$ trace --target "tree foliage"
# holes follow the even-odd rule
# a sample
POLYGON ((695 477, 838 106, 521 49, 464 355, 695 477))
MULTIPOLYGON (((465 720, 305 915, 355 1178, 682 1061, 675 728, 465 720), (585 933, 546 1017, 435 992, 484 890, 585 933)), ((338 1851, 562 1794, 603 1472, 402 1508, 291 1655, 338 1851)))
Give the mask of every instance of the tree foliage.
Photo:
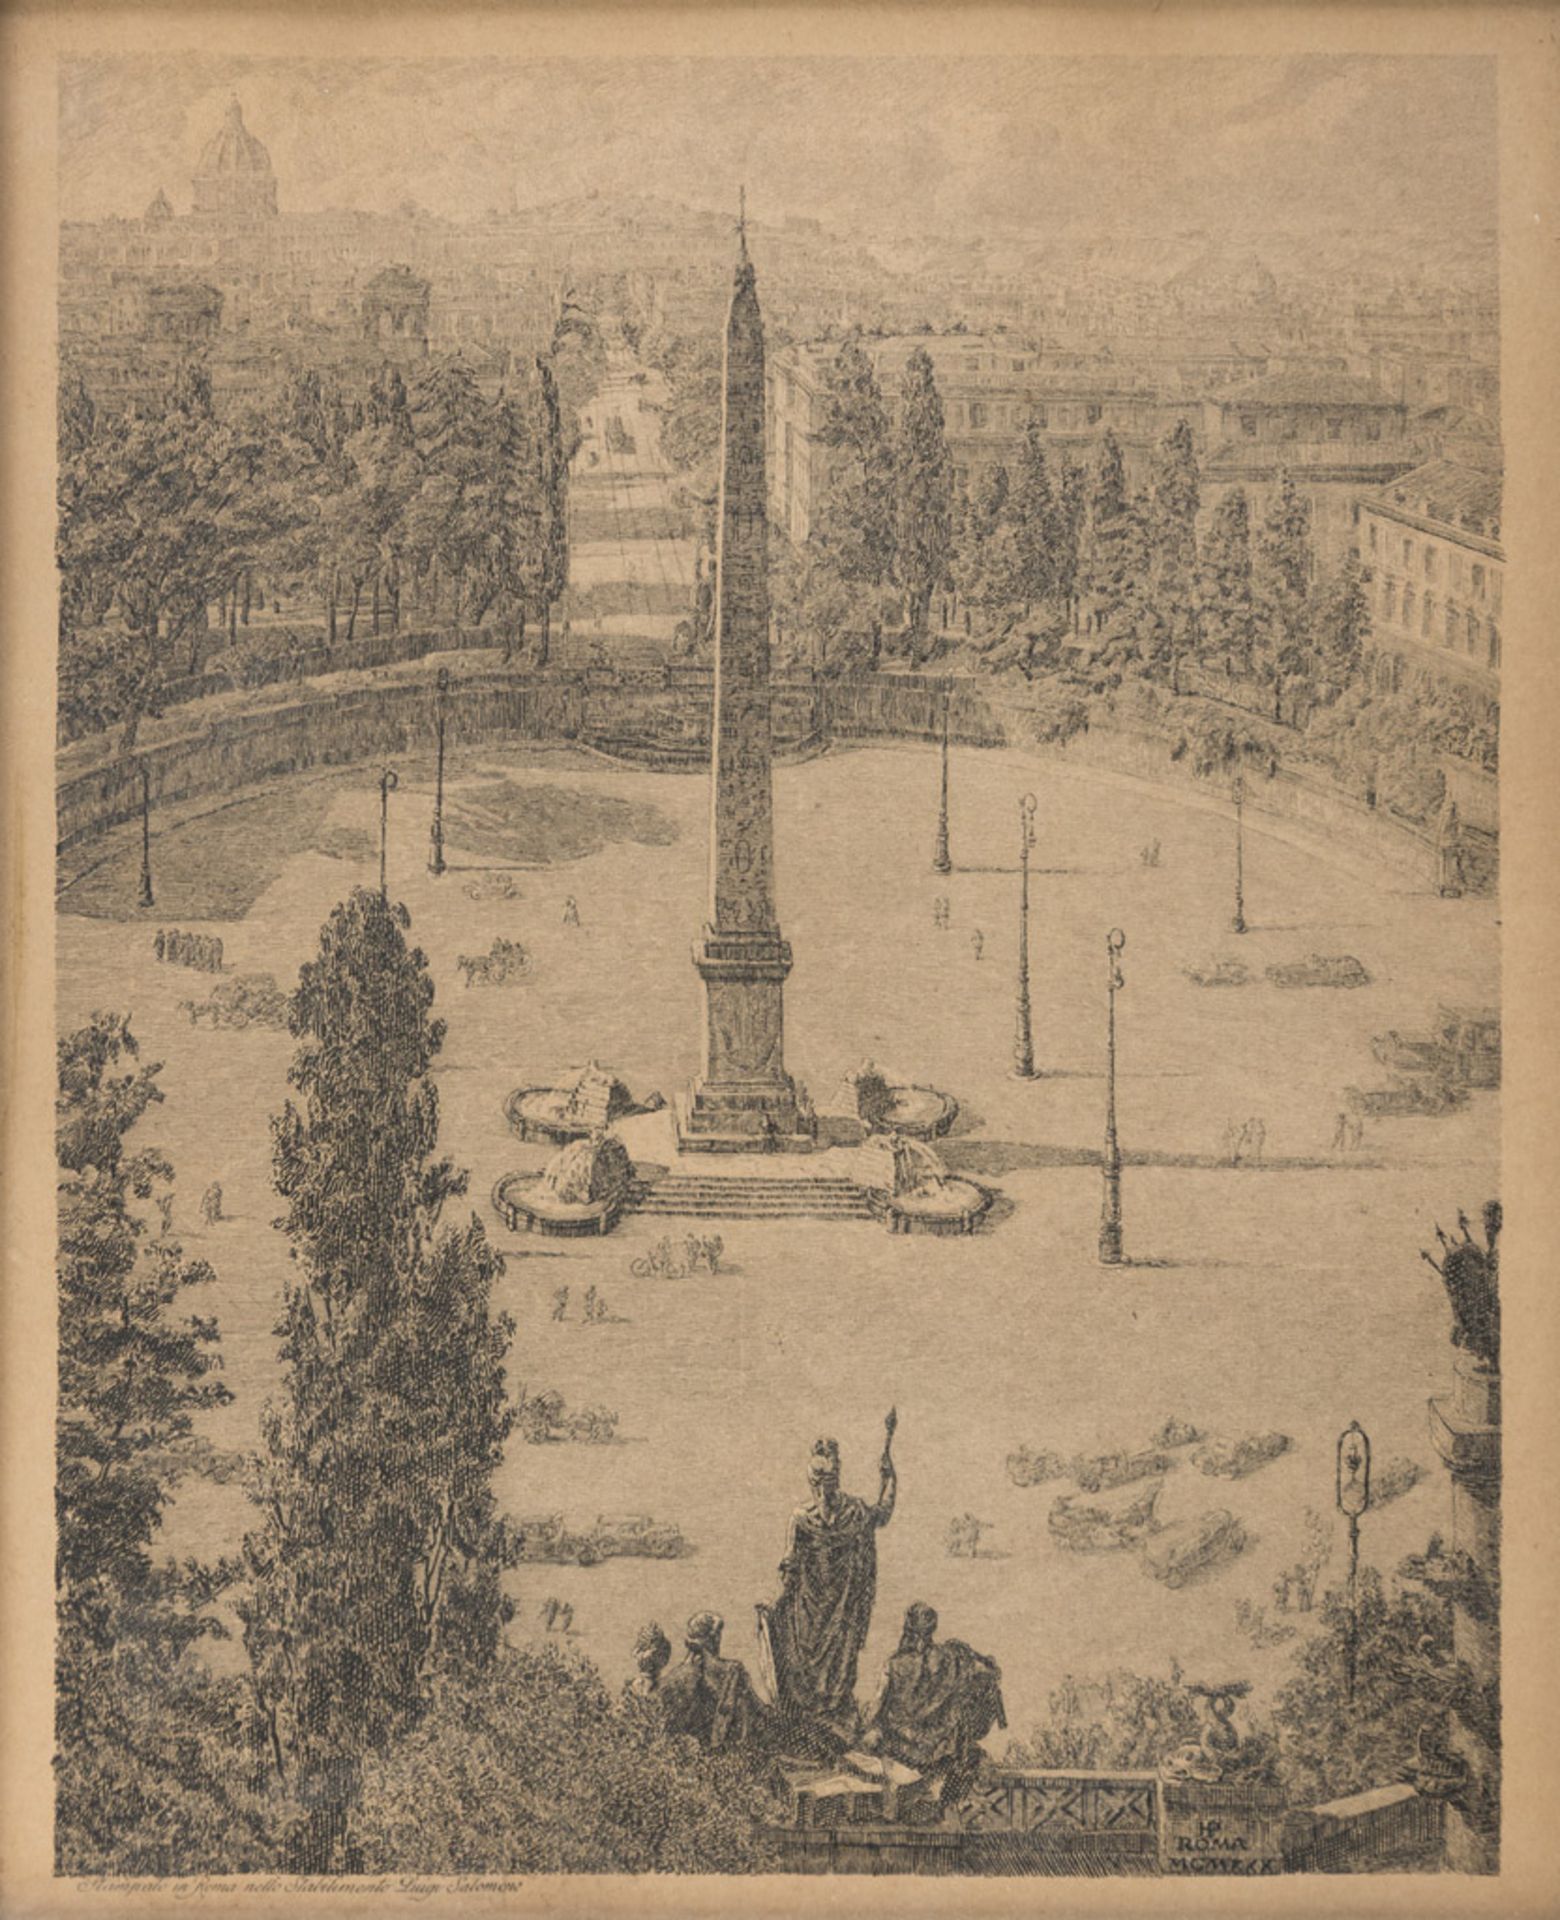
POLYGON ((423 955, 406 944, 406 911, 359 889, 326 922, 317 958, 303 966, 289 1024, 299 1045, 289 1077, 297 1095, 274 1123, 274 1176, 299 1273, 286 1290, 281 1353, 287 1370, 280 1400, 266 1408, 257 1527, 244 1544, 252 1581, 242 1609, 253 1680, 278 1775, 312 1812, 304 1844, 314 1871, 336 1860, 362 1760, 416 1720, 437 1672, 491 1661, 508 1608, 498 1583, 514 1547, 494 1505, 490 1481, 514 1417, 504 1398, 502 1363, 513 1324, 490 1310, 491 1287, 503 1267, 477 1218, 447 1226, 440 1217, 467 1183, 437 1152, 438 1104, 430 1069, 444 1037, 423 955))
POLYGON ((946 438, 943 410, 930 354, 920 346, 911 353, 904 372, 896 435, 897 473, 896 538, 899 580, 905 592, 912 662, 918 660, 924 647, 932 598, 947 582, 952 554, 953 512, 953 469, 946 438))
POLYGON ((756 1824, 781 1813, 772 1797, 739 1760, 704 1754, 689 1740, 668 1737, 650 1703, 613 1697, 588 1663, 553 1649, 507 1649, 484 1676, 452 1683, 423 1722, 383 1760, 369 1764, 353 1836, 366 1870, 430 1873, 686 1872, 737 1873, 772 1869, 776 1857, 756 1824))

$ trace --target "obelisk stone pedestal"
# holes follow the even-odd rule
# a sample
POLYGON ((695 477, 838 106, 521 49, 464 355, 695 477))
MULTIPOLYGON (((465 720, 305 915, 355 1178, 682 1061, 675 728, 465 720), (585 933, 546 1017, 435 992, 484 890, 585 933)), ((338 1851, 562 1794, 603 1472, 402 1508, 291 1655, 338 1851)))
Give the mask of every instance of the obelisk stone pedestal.
POLYGON ((791 952, 778 927, 773 884, 772 743, 764 426, 765 393, 762 321, 743 237, 725 338, 720 505, 716 561, 715 658, 709 918, 692 956, 704 993, 703 1072, 676 1111, 682 1151, 808 1150, 814 1145, 815 1121, 784 1066, 783 984, 791 968, 791 952))

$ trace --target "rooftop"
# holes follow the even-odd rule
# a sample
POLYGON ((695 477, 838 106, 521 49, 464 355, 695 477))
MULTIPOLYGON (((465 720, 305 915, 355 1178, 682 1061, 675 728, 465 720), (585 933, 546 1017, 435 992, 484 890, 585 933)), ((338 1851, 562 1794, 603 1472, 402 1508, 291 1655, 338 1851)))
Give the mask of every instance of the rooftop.
POLYGON ((1368 378, 1326 369, 1275 373, 1221 392, 1218 397, 1221 406, 1242 405, 1344 407, 1362 406, 1388 408, 1399 404, 1368 378))
POLYGON ((1401 508, 1420 517, 1478 533, 1490 539, 1499 539, 1502 496, 1502 476, 1446 460, 1436 460, 1417 467, 1375 492, 1368 504, 1401 508))

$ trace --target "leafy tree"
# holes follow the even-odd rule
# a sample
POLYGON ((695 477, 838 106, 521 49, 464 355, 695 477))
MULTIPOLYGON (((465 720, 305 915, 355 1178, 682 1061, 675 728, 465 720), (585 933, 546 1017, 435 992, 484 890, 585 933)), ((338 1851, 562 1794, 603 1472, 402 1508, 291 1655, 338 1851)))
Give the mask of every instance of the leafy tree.
POLYGON ((1087 480, 1084 471, 1073 461, 1063 458, 1056 495, 1056 513, 1052 560, 1053 589, 1075 622, 1080 578, 1082 540, 1087 510, 1087 480))
POLYGON ((1026 1742, 1011 1742, 1006 1757, 1011 1766, 1071 1769, 1154 1768, 1180 1745, 1199 1736, 1200 1719, 1195 1702, 1187 1691, 1178 1667, 1173 1662, 1168 1678, 1136 1675, 1121 1669, 1096 1679, 1079 1679, 1069 1675, 1048 1698, 1049 1718, 1026 1742))
POLYGON ((1087 525, 1081 561, 1082 587, 1092 604, 1098 631, 1119 650, 1135 653, 1146 621, 1149 555, 1146 500, 1129 496, 1122 453, 1113 433, 1108 430, 1102 439, 1089 496, 1087 525))
POLYGON ((690 1739, 668 1737, 650 1702, 612 1697, 593 1668, 577 1657, 546 1649, 506 1649, 486 1675, 451 1683, 427 1718, 386 1757, 369 1764, 353 1834, 366 1870, 431 1873, 679 1872, 734 1873, 772 1870, 777 1858, 759 1823, 784 1816, 773 1796, 739 1760, 702 1753, 690 1739))
POLYGON ((1253 590, 1249 503, 1243 490, 1235 487, 1217 503, 1204 547, 1200 575, 1201 628, 1204 650, 1223 657, 1226 671, 1249 671, 1255 639, 1256 617, 1253 590))
POLYGON ((896 551, 894 451, 888 412, 871 361, 855 338, 847 339, 825 369, 819 438, 831 455, 830 479, 817 536, 845 581, 879 589, 894 575, 896 551))
POLYGON ((267 1405, 257 1500, 261 1521, 244 1545, 252 1583, 241 1609, 253 1685, 277 1776, 309 1811, 297 1844, 297 1864, 313 1872, 341 1863, 345 1821, 365 1754, 380 1752, 419 1717, 436 1674, 490 1663, 509 1609, 499 1585, 515 1545, 495 1510, 490 1481, 514 1417, 504 1402, 502 1362, 513 1324, 490 1310, 491 1289, 503 1266, 474 1214, 463 1227, 440 1223, 467 1180, 436 1154, 439 1104, 430 1069, 444 1038, 424 957, 406 943, 407 912, 376 893, 358 889, 326 922, 317 958, 303 966, 289 1021, 299 1046, 289 1076, 298 1096, 274 1122, 274 1176, 299 1273, 286 1289, 281 1350, 286 1370, 280 1402, 267 1405))
POLYGON ((235 1753, 233 1699, 183 1667, 183 1657, 200 1639, 221 1631, 208 1605, 232 1575, 232 1568, 153 1563, 152 1548, 178 1478, 195 1466, 194 1418, 233 1397, 219 1379, 218 1324, 187 1310, 186 1294, 214 1278, 207 1263, 187 1260, 170 1231, 172 1168, 155 1148, 130 1149, 126 1138, 162 1095, 124 1016, 101 1014, 57 1044, 59 1378, 56 1436, 56 1854, 63 1871, 168 1870, 175 1841, 226 1828, 254 1833, 254 1811, 231 1800, 235 1753))
POLYGON ((1300 1643, 1294 1677, 1279 1691, 1274 1714, 1282 1766, 1296 1804, 1316 1803, 1400 1779, 1414 1758, 1422 1729, 1433 1744, 1443 1738, 1452 1709, 1465 1713, 1498 1744, 1498 1706, 1480 1693, 1453 1654, 1450 1601, 1444 1588, 1457 1574, 1455 1559, 1434 1539, 1427 1555, 1403 1562, 1390 1583, 1376 1568, 1361 1566, 1357 1582, 1356 1686, 1352 1702, 1347 1693, 1347 1660, 1354 1627, 1344 1586, 1331 1589, 1322 1598, 1320 1632, 1300 1643))
POLYGON ((546 666, 549 654, 552 610, 568 584, 568 459, 564 444, 558 390, 552 367, 540 356, 536 363, 536 504, 537 522, 536 597, 540 626, 537 666, 546 666))
POLYGON ((1312 649, 1318 664, 1334 690, 1340 689, 1358 677, 1370 628, 1370 612, 1360 560, 1351 555, 1336 572, 1324 581, 1314 599, 1312 611, 1312 649))
POLYGON ((1306 672, 1310 664, 1309 603, 1313 566, 1309 506, 1286 470, 1281 472, 1256 545, 1254 560, 1254 590, 1270 656, 1270 667, 1274 688, 1274 719, 1280 719, 1284 679, 1306 672))
POLYGON ((1196 527, 1200 501, 1199 470, 1191 427, 1183 418, 1162 438, 1153 462, 1149 527, 1153 600, 1167 641, 1175 656, 1187 650, 1192 642, 1196 609, 1197 542, 1196 527))
POLYGON ((899 580, 906 594, 911 660, 918 664, 925 643, 931 599, 947 580, 951 556, 953 521, 953 471, 945 434, 943 410, 929 353, 918 346, 906 363, 897 428, 897 478, 896 533, 899 580))
POLYGON ((1042 435, 1037 419, 1029 418, 1013 491, 1013 522, 1017 538, 1020 594, 1027 614, 1030 603, 1049 600, 1057 590, 1057 503, 1052 488, 1042 435))

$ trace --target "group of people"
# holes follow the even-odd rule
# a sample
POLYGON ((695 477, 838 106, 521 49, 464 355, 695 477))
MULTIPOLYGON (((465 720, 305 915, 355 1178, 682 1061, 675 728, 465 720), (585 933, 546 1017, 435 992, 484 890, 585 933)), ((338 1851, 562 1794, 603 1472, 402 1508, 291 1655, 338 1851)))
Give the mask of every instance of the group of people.
MULTIPOLYGON (((582 1300, 582 1318, 585 1324, 599 1324, 614 1318, 605 1300, 593 1283, 588 1286, 582 1300)), ((570 1301, 570 1288, 565 1284, 554 1291, 551 1319, 560 1322, 567 1320, 570 1301)))
POLYGON ((690 1737, 709 1752, 742 1753, 755 1762, 837 1763, 864 1753, 916 1769, 945 1810, 957 1805, 981 1766, 981 1742, 993 1728, 1006 1726, 998 1664, 957 1639, 938 1640, 936 1609, 918 1600, 906 1610, 899 1643, 865 1712, 854 1697, 859 1656, 869 1627, 876 1586, 876 1536, 895 1510, 896 1480, 889 1444, 884 1444, 877 1500, 869 1502, 841 1491, 838 1446, 831 1440, 818 1441, 808 1474, 812 1497, 791 1519, 778 1600, 758 1607, 760 1656, 773 1699, 764 1701, 742 1662, 722 1654, 724 1620, 713 1612, 697 1612, 685 1625, 682 1659, 673 1667, 671 1643, 658 1624, 646 1625, 636 1642, 634 1693, 654 1705, 669 1732, 690 1737))
POLYGON ((186 966, 210 972, 221 972, 223 968, 223 943, 220 937, 199 935, 178 930, 158 928, 154 941, 154 951, 157 961, 186 966))
POLYGON ((1338 1112, 1331 1141, 1331 1148, 1336 1151, 1358 1150, 1363 1144, 1364 1134, 1363 1120, 1346 1112, 1338 1112))

